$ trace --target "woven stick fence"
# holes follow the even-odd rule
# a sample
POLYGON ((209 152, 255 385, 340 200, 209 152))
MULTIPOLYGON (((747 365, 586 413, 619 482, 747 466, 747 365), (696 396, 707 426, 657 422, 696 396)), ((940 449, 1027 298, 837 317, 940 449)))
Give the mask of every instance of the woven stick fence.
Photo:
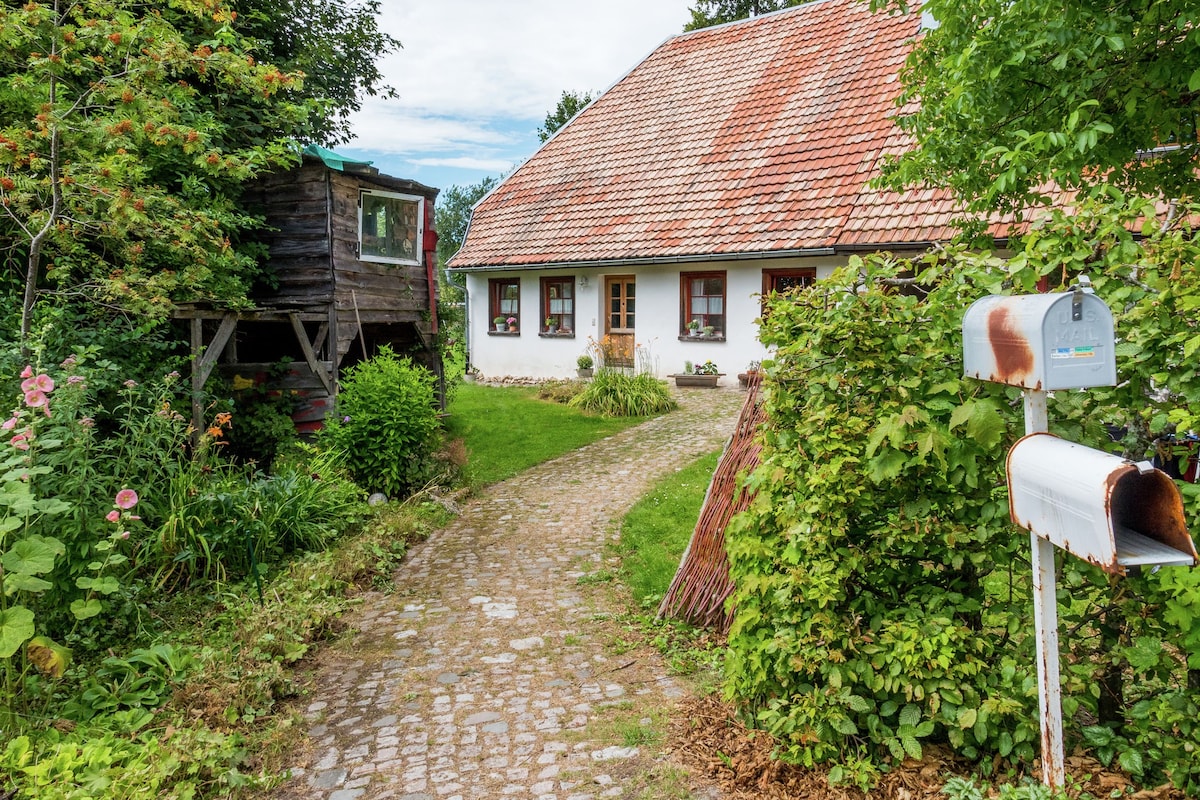
POLYGON ((721 457, 709 486, 697 524, 671 585, 658 609, 658 616, 678 618, 697 626, 713 629, 722 634, 727 633, 732 620, 733 608, 726 609, 726 602, 734 588, 730 576, 724 536, 726 528, 733 515, 747 508, 753 496, 738 485, 738 474, 747 474, 758 466, 762 448, 756 433, 765 416, 760 397, 760 382, 758 374, 750 374, 747 395, 736 428, 721 457))

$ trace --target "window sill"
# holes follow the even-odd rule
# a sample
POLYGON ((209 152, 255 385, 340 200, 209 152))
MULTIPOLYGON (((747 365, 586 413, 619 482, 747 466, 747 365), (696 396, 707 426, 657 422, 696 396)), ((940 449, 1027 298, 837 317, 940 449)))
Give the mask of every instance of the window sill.
POLYGON ((489 336, 506 337, 520 337, 520 331, 502 331, 490 330, 486 332, 489 336))
POLYGON ((545 331, 543 331, 538 334, 540 338, 563 339, 575 339, 575 334, 571 331, 559 331, 552 333, 545 331))
POLYGON ((678 341, 691 342, 726 342, 726 337, 722 335, 706 336, 696 336, 682 335, 678 337, 678 341))

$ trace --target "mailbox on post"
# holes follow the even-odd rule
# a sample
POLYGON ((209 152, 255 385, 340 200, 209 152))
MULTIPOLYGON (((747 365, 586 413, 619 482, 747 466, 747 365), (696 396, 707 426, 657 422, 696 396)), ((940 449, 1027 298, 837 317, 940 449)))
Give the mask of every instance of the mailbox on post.
POLYGON ((1105 303, 1092 293, 1089 284, 1082 283, 1071 292, 1017 296, 989 296, 979 299, 968 308, 963 323, 965 375, 1028 389, 1049 391, 1115 385, 1114 326, 1112 315, 1105 303))
POLYGON ((1129 567, 1155 565, 1194 565, 1198 554, 1185 525, 1181 497, 1171 478, 1153 467, 1065 441, 1047 433, 1047 391, 1116 385, 1115 334, 1111 311, 1093 294, 1086 276, 1067 292, 1022 296, 987 296, 973 303, 963 320, 964 375, 1023 389, 1026 435, 1011 448, 1007 461, 1011 518, 1030 532, 1042 740, 1042 778, 1047 787, 1061 786, 1064 775, 1054 556, 1055 545, 1114 574, 1124 574, 1129 567))
POLYGON ((1157 565, 1195 565, 1198 554, 1187 530, 1181 496, 1172 478, 1146 462, 1136 463, 1120 457, 1061 439, 1048 433, 1033 433, 1019 440, 1010 451, 1007 462, 1011 517, 1016 524, 1112 574, 1125 574, 1129 567, 1157 565))

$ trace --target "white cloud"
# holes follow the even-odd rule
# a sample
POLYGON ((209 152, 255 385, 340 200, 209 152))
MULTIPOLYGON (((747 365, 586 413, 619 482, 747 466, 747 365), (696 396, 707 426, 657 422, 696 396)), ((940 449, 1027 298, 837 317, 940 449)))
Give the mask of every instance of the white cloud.
POLYGON ((384 0, 380 25, 403 43, 403 49, 384 59, 384 73, 400 98, 386 101, 370 98, 353 122, 357 137, 352 147, 391 153, 410 153, 423 149, 445 152, 461 149, 465 158, 479 158, 481 152, 515 146, 513 130, 529 128, 521 158, 529 155, 528 140, 564 90, 599 92, 614 83, 668 36, 682 31, 692 0, 609 0, 603 3, 556 0, 439 0, 423 3, 384 0))
POLYGON ((504 173, 513 168, 513 161, 500 158, 492 159, 487 159, 467 157, 441 158, 426 158, 412 159, 410 163, 423 167, 445 167, 497 173, 504 173))

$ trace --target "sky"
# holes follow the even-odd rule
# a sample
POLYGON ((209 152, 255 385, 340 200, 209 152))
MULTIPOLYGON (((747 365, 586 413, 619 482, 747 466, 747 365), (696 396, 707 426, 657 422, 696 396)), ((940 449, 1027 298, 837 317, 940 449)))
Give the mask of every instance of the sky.
POLYGON ((372 161, 382 173, 446 190, 449 186, 476 184, 485 177, 506 174, 530 156, 540 145, 536 133, 564 91, 599 93, 615 83, 669 36, 682 32, 693 0, 510 0, 383 0, 380 27, 400 40, 404 48, 386 57, 382 71, 400 97, 387 100, 368 96, 353 120, 356 139, 335 149, 342 154, 372 161))

